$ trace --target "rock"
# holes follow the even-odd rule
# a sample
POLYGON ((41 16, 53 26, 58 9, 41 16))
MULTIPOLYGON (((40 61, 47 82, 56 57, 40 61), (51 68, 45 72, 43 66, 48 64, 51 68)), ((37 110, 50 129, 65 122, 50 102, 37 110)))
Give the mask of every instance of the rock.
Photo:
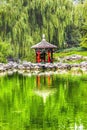
POLYGON ((4 66, 0 66, 0 72, 6 71, 5 70, 4 66))
POLYGON ((87 56, 84 56, 83 59, 85 61, 87 61, 87 56))
POLYGON ((37 65, 33 68, 36 70, 40 69, 41 68, 37 65))
POLYGON ((0 63, 0 67, 4 65, 3 63, 0 63))
POLYGON ((21 64, 19 64, 18 67, 19 70, 24 70, 24 66, 21 64))
POLYGON ((14 62, 13 64, 13 68, 16 69, 18 68, 18 63, 14 62))
POLYGON ((46 63, 45 66, 45 68, 50 69, 54 68, 53 67, 53 64, 51 63, 46 63))
POLYGON ((75 55, 68 56, 63 59, 66 61, 70 61, 75 60, 79 60, 83 58, 83 56, 74 54, 75 55))
POLYGON ((22 65, 25 67, 30 67, 31 66, 31 62, 23 61, 22 65))
POLYGON ((5 66, 6 70, 11 69, 12 69, 13 65, 9 64, 8 64, 5 66))
POLYGON ((87 61, 83 61, 85 62, 81 62, 80 65, 82 67, 87 67, 87 61))
POLYGON ((6 70, 14 68, 13 67, 13 63, 15 62, 10 62, 5 65, 6 70))
POLYGON ((70 66, 72 67, 80 67, 80 64, 76 63, 75 63, 70 66))
POLYGON ((71 69, 71 65, 67 63, 57 63, 55 66, 59 69, 66 69, 70 70, 71 69))

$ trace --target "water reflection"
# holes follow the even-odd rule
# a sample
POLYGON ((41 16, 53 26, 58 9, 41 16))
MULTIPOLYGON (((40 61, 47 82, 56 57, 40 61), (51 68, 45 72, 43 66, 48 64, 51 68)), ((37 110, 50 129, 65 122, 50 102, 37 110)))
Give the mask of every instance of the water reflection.
POLYGON ((13 74, 15 75, 11 76, 0 77, 0 130, 51 130, 86 130, 87 128, 87 115, 86 117, 87 111, 87 99, 86 101, 87 95, 87 88, 86 83, 87 85, 87 80, 83 80, 83 78, 77 77, 64 77, 56 75, 48 75, 39 76, 41 75, 28 77, 23 75, 13 74))
POLYGON ((42 75, 37 75, 36 78, 36 83, 38 88, 41 88, 39 87, 43 86, 46 87, 44 86, 50 87, 52 84, 53 76, 51 75, 46 75, 40 76, 42 75))
POLYGON ((52 86, 52 82, 53 78, 52 74, 51 76, 49 75, 45 76, 47 75, 42 76, 38 75, 36 77, 36 88, 34 92, 36 92, 34 93, 43 98, 43 102, 46 103, 47 96, 48 98, 49 96, 49 95, 53 94, 55 91, 56 90, 51 88, 52 86))

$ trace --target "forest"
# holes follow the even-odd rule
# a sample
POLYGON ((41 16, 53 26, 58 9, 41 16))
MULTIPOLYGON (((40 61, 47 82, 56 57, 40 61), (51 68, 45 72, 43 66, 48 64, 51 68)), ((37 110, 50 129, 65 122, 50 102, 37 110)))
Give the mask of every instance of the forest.
POLYGON ((87 48, 87 0, 75 0, 77 1, 69 0, 0 0, 0 62, 6 62, 10 58, 17 60, 18 59, 32 61, 34 60, 34 50, 31 49, 31 46, 41 41, 42 37, 42 34, 45 34, 46 38, 47 41, 55 45, 57 45, 58 49, 58 50, 64 48, 72 47, 76 47, 81 46, 79 47, 87 48))

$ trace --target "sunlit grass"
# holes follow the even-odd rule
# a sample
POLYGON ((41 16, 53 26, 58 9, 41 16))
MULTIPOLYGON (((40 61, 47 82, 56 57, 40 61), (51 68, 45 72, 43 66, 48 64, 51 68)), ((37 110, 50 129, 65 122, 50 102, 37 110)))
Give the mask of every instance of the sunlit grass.
POLYGON ((58 50, 58 52, 56 53, 54 53, 54 57, 56 58, 59 57, 63 57, 75 54, 85 56, 87 56, 87 50, 79 47, 77 48, 72 48, 68 49, 58 50))

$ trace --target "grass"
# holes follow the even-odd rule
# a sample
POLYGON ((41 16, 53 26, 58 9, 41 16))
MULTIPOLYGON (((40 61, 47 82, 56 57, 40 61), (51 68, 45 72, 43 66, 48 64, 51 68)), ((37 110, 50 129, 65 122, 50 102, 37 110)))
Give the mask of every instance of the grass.
POLYGON ((61 57, 69 56, 75 54, 85 56, 87 56, 87 49, 86 49, 79 47, 74 47, 72 48, 71 48, 59 50, 55 53, 54 54, 54 58, 59 58, 57 57, 63 58, 61 57))

